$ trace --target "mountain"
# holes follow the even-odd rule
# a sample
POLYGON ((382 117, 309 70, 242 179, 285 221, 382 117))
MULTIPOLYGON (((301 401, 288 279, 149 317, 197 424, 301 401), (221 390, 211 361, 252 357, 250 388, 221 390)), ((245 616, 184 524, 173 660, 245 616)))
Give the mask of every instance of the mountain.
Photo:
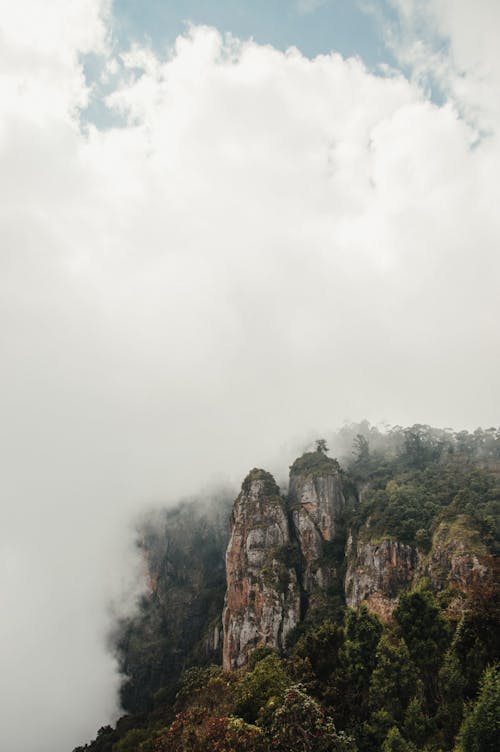
POLYGON ((300 591, 297 571, 293 561, 293 543, 286 502, 272 476, 263 470, 253 469, 243 483, 241 492, 235 502, 231 520, 231 531, 226 554, 226 570, 227 586, 223 616, 223 666, 227 671, 246 665, 255 647, 269 647, 284 651, 288 634, 300 622, 301 614, 300 591))
POLYGON ((148 567, 149 590, 136 617, 119 625, 115 642, 125 677, 122 689, 122 703, 127 713, 114 728, 101 729, 95 741, 77 749, 95 752, 176 752, 180 750, 357 750, 369 752, 496 749, 495 732, 484 720, 481 703, 498 709, 499 612, 498 555, 500 548, 500 432, 495 430, 453 433, 423 426, 381 432, 365 423, 345 429, 332 443, 348 438, 353 450, 339 461, 329 456, 325 440, 293 462, 287 492, 280 490, 271 474, 262 469, 250 470, 232 507, 227 494, 185 503, 149 518, 140 525, 139 544, 148 567))

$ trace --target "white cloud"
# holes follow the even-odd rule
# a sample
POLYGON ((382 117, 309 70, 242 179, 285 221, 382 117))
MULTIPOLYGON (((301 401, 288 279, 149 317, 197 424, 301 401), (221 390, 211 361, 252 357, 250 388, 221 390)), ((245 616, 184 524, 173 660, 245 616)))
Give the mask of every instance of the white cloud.
POLYGON ((497 62, 486 43, 481 64, 459 18, 444 4, 433 6, 469 89, 462 102, 478 103, 491 135, 472 147, 476 130, 459 116, 458 104, 432 105, 414 81, 369 75, 360 62, 334 55, 308 60, 292 49, 288 53, 220 37, 214 29, 196 28, 180 40, 167 62, 140 46, 107 60, 108 72, 119 81, 108 102, 128 119, 125 128, 82 131, 76 107, 89 96, 78 58, 80 52, 106 53, 107 3, 49 3, 46 17, 37 2, 2 3, 0 98, 0 285, 2 368, 2 447, 1 570, 7 606, 0 630, 2 665, 3 744, 10 752, 66 750, 83 741, 114 711, 116 676, 101 639, 109 623, 106 608, 110 595, 121 593, 129 578, 126 520, 141 502, 175 498, 225 471, 236 479, 252 466, 264 464, 290 436, 329 429, 346 417, 464 426, 499 423, 498 293, 500 221, 497 210, 498 118, 481 87, 495 94, 497 62), (34 721, 29 727, 21 721, 27 707, 34 721))
POLYGON ((390 0, 398 14, 399 23, 398 31, 392 39, 394 49, 401 61, 410 65, 417 80, 435 82, 440 86, 446 96, 451 98, 466 118, 478 128, 487 132, 496 132, 500 116, 500 61, 497 54, 498 29, 500 25, 500 4, 494 0, 480 0, 474 3, 463 0, 390 0))

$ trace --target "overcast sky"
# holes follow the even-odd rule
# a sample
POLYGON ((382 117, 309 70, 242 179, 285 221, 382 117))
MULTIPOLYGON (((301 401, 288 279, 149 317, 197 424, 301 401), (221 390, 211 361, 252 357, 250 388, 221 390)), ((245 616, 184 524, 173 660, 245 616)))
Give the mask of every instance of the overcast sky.
POLYGON ((496 0, 392 0, 386 3, 363 1, 347 14, 344 1, 275 3, 287 12, 272 16, 247 3, 206 3, 214 12, 201 14, 200 3, 174 3, 91 0, 0 0, 0 344, 1 350, 0 673, 0 747, 11 752, 70 752, 116 714, 117 669, 104 648, 112 600, 128 607, 138 571, 132 552, 131 520, 143 505, 171 501, 223 477, 237 483, 250 467, 266 464, 277 471, 289 461, 283 448, 299 445, 302 437, 329 431, 346 419, 473 428, 500 424, 499 280, 500 59, 497 52, 500 6, 496 0))

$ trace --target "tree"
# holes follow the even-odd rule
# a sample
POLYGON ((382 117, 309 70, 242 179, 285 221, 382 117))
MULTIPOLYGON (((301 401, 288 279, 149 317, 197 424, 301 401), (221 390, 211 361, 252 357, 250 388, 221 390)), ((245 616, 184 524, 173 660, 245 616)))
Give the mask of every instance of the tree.
POLYGON ((308 658, 316 677, 322 682, 328 679, 339 664, 339 650, 343 644, 344 640, 344 632, 343 628, 337 626, 334 622, 327 620, 322 623, 319 627, 310 630, 300 638, 295 647, 294 654, 302 658, 308 658))
POLYGON ((410 467, 421 468, 425 466, 428 462, 438 459, 440 452, 440 447, 433 433, 432 429, 428 426, 416 424, 404 431, 404 446, 403 459, 410 467))
POLYGON ((414 743, 420 750, 423 746, 424 742, 428 735, 431 728, 431 724, 429 719, 423 712, 421 700, 415 696, 410 702, 407 707, 402 728, 405 738, 414 743))
POLYGON ((355 458, 352 464, 352 468, 355 473, 363 479, 367 477, 369 473, 371 461, 369 443, 367 439, 361 434, 357 434, 353 441, 353 453, 355 454, 355 458))
POLYGON ((383 630, 381 623, 375 615, 371 613, 366 606, 362 605, 358 611, 348 609, 345 618, 345 641, 339 651, 339 668, 335 673, 336 695, 336 720, 345 728, 350 728, 367 719, 369 714, 369 687, 371 675, 376 663, 376 649, 383 630))
POLYGON ((439 684, 440 702, 437 714, 437 720, 441 731, 441 735, 447 747, 451 747, 461 722, 463 714, 464 700, 464 693, 466 682, 460 661, 456 651, 453 645, 446 655, 439 673, 439 684))
POLYGON ((390 729, 390 730, 382 746, 382 752, 417 752, 416 747, 404 739, 396 725, 390 729))
POLYGON ((331 717, 327 716, 317 701, 307 695, 301 684, 291 686, 285 691, 282 705, 274 712, 269 729, 269 734, 271 738, 271 749, 276 752, 289 752, 293 750, 297 752, 355 752, 356 748, 352 739, 341 732, 337 733, 331 717))
POLYGON ((376 666, 372 674, 370 686, 370 703, 374 709, 384 709, 388 711, 396 722, 401 721, 405 710, 411 698, 415 695, 417 682, 417 672, 404 642, 394 639, 389 635, 385 634, 381 638, 376 651, 376 666))
POLYGON ((401 632, 413 661, 420 671, 427 693, 427 697, 434 709, 437 702, 437 684, 439 668, 450 641, 451 633, 450 627, 442 615, 432 594, 426 590, 418 590, 411 593, 405 593, 401 595, 398 606, 394 613, 395 620, 399 624, 401 632))
POLYGON ((268 655, 257 663, 252 671, 248 672, 243 678, 235 690, 235 714, 241 717, 247 722, 252 723, 256 721, 270 699, 279 697, 290 681, 277 654, 268 655))
POLYGON ((255 726, 246 723, 239 718, 211 716, 204 710, 197 707, 177 715, 174 721, 166 732, 160 734, 155 743, 154 752, 233 752, 237 750, 243 752, 266 752, 268 745, 262 730, 255 726))
POLYGON ((328 447, 325 439, 320 438, 316 440, 316 451, 325 454, 328 452, 328 447))
POLYGON ((457 738, 456 752, 497 752, 500 740, 500 664, 486 668, 481 684, 479 695, 476 701, 470 708, 464 719, 457 738))

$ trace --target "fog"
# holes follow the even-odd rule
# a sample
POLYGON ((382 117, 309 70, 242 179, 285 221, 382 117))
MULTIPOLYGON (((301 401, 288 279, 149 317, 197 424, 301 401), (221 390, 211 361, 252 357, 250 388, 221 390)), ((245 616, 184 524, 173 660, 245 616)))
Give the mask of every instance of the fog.
POLYGON ((398 31, 387 26, 387 41, 401 62, 401 70, 367 71, 360 60, 331 55, 309 60, 293 49, 285 52, 221 36, 214 28, 191 28, 162 59, 140 45, 122 52, 114 45, 112 7, 103 0, 20 0, 14 4, 0 0, 0 251, 1 441, 0 573, 2 604, 0 631, 0 747, 11 752, 65 752, 94 736, 98 727, 116 716, 118 676, 105 642, 115 614, 132 608, 142 579, 131 532, 135 515, 148 504, 168 504, 214 482, 236 484, 252 466, 286 467, 297 447, 351 419, 472 428, 500 423, 499 272, 500 215, 498 208, 500 65, 493 40, 500 23, 498 2, 392 2, 401 17, 398 31), (114 128, 89 121, 86 104, 104 94, 114 128), (99 80, 86 81, 82 65, 90 54, 100 67, 99 80))

